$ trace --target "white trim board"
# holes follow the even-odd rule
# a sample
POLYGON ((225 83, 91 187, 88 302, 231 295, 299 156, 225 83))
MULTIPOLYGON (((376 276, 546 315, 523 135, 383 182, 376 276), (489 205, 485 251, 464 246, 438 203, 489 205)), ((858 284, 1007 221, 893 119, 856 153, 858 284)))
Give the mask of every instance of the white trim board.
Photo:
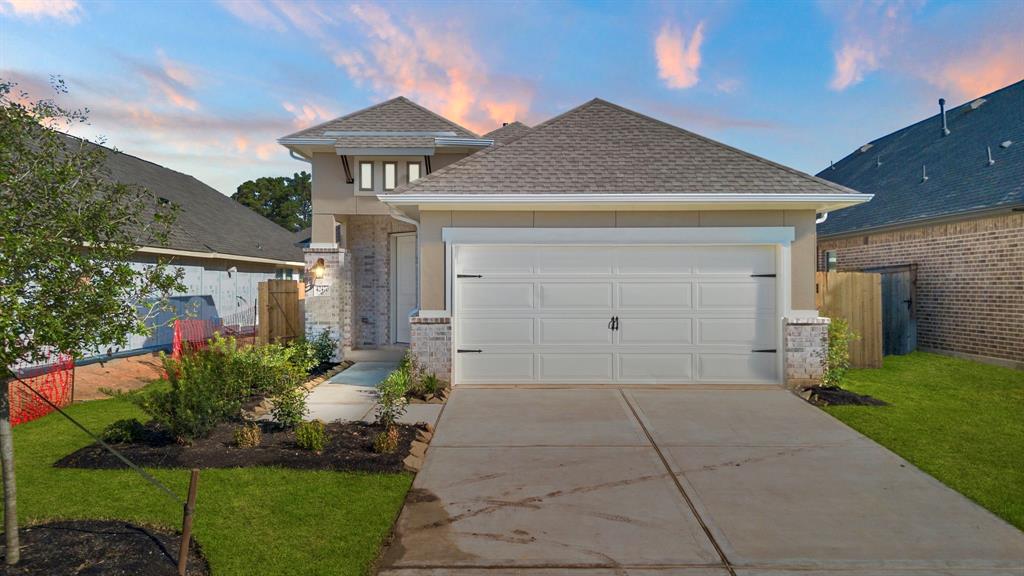
POLYGON ((139 253, 177 256, 207 259, 232 260, 237 261, 260 263, 273 264, 285 267, 301 268, 305 266, 304 262, 294 261, 288 261, 266 258, 236 255, 214 252, 206 252, 182 250, 156 247, 148 247, 144 246, 137 249, 139 253))
POLYGON ((478 209, 483 205, 510 206, 528 205, 553 206, 572 206, 579 210, 581 206, 609 206, 658 205, 688 207, 711 207, 715 209, 758 207, 777 209, 815 209, 819 211, 834 210, 870 201, 874 195, 859 193, 808 194, 728 193, 709 194, 663 193, 543 194, 489 194, 477 193, 455 194, 426 194, 403 193, 399 194, 379 194, 378 199, 389 205, 418 205, 440 208, 457 209, 460 205, 478 209))
POLYGON ((795 238, 795 228, 784 227, 685 227, 603 228, 478 228, 442 227, 442 240, 448 244, 571 244, 603 245, 626 244, 691 244, 698 245, 721 244, 790 244, 795 238))

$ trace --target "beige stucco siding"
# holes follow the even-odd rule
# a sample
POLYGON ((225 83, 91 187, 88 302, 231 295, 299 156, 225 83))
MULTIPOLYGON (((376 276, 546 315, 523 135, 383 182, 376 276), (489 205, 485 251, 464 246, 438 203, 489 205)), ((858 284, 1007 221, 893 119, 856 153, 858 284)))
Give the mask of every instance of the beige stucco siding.
POLYGON ((761 226, 791 226, 795 228, 795 239, 791 248, 792 268, 792 308, 797 309, 814 309, 815 231, 815 212, 811 210, 796 211, 664 211, 654 212, 632 211, 555 212, 525 211, 422 211, 419 231, 421 306, 425 310, 442 310, 445 305, 445 255, 441 229, 447 227, 736 227, 761 226))

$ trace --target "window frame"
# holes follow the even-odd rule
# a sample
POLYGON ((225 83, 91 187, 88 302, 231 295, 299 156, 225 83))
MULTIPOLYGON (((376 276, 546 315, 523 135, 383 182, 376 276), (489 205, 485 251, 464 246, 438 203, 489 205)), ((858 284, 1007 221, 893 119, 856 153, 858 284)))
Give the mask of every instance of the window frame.
POLYGON ((833 272, 838 271, 838 254, 837 250, 826 250, 824 256, 824 265, 826 272, 833 272))
POLYGON ((410 183, 415 181, 410 178, 410 172, 409 168, 414 165, 418 167, 418 176, 416 180, 423 178, 423 166, 422 162, 418 161, 406 161, 406 183, 410 183))
POLYGON ((359 161, 359 191, 374 191, 374 161, 359 161), (370 165, 370 173, 369 186, 366 186, 363 176, 363 165, 370 165))
POLYGON ((392 191, 397 188, 399 179, 398 170, 398 161, 382 161, 382 189, 385 191, 392 191), (388 166, 392 166, 394 171, 393 186, 388 187, 387 175, 388 166))

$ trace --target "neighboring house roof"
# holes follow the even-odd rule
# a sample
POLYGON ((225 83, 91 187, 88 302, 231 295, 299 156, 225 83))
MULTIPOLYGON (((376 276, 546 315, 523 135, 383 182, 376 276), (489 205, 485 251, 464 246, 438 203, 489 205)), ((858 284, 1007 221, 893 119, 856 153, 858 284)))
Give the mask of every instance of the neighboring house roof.
POLYGON ((532 128, 518 121, 504 124, 500 127, 484 135, 483 138, 493 140, 497 143, 504 143, 528 132, 532 128))
POLYGON ((823 178, 875 195, 870 203, 831 214, 827 221, 817 227, 819 235, 825 236, 985 210, 1024 205, 1024 80, 947 111, 948 135, 943 136, 941 115, 936 115, 866 144, 818 175, 823 178), (989 165, 988 146, 995 164, 989 165), (1013 143, 1004 149, 1001 144, 1008 141, 1013 143))
POLYGON ((454 136, 470 138, 478 138, 475 133, 419 105, 403 96, 399 97, 368 107, 286 136, 281 140, 312 138, 332 138, 330 132, 368 132, 376 134, 383 132, 407 132, 412 131, 450 133, 454 136))
POLYGON ((803 173, 605 101, 595 99, 535 127, 502 145, 490 147, 443 168, 415 182, 402 186, 391 196, 412 195, 466 195, 667 194, 857 194, 854 190, 803 173))
MULTIPOLYGON (((193 177, 142 159, 92 143, 87 143, 101 148, 106 154, 106 169, 112 181, 141 186, 160 199, 165 199, 180 207, 168 240, 169 245, 150 247, 214 254, 228 258, 232 256, 266 259, 285 262, 303 262, 303 251, 294 245, 292 233, 221 193, 193 177)), ((73 147, 84 141, 64 134, 67 147, 73 147)))
POLYGON ((299 247, 305 248, 310 245, 312 236, 312 227, 309 227, 293 233, 294 244, 299 247))

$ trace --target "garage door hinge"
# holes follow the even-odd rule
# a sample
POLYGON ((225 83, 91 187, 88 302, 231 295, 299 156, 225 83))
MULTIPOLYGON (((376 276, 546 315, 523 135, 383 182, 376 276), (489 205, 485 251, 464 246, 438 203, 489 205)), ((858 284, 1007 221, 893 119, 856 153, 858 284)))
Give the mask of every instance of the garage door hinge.
POLYGON ((482 349, 457 349, 457 353, 482 353, 482 349))
POLYGON ((754 277, 768 277, 775 278, 776 274, 772 273, 774 274, 752 274, 749 276, 754 277))
POLYGON ((751 351, 751 352, 756 353, 775 353, 778 351, 775 349, 756 349, 751 351))
POLYGON ((482 275, 464 274, 457 274, 457 278, 480 278, 484 277, 482 275))

